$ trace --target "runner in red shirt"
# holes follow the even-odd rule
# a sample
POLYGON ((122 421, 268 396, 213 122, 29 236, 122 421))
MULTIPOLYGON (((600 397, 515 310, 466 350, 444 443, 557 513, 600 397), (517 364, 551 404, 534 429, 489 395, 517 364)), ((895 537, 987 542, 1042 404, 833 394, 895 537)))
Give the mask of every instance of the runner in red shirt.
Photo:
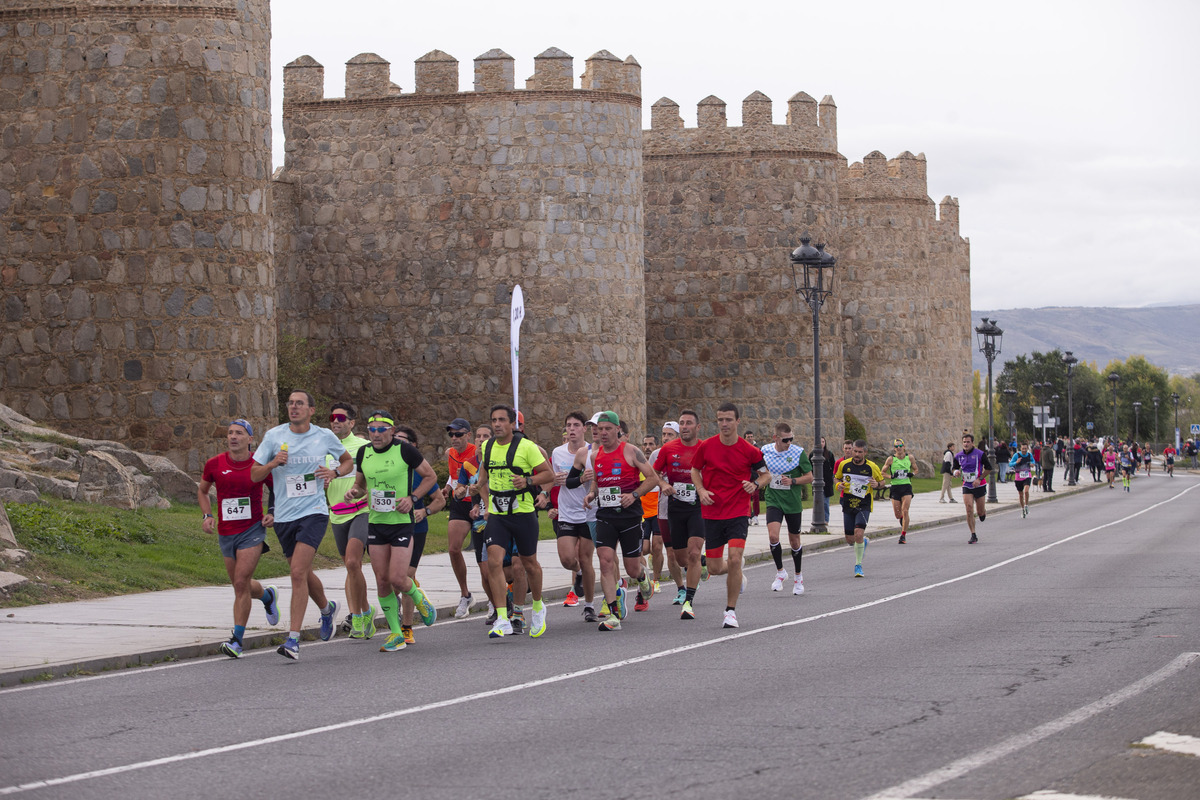
MULTIPOLYGON (((209 535, 217 531, 226 568, 235 592, 234 607, 234 626, 230 640, 221 645, 221 651, 230 657, 239 658, 243 655, 243 638, 250 611, 252 597, 258 597, 265 607, 269 626, 279 622, 276 586, 264 587, 252 577, 261 555, 268 551, 265 528, 273 525, 273 491, 267 515, 263 516, 262 497, 263 483, 256 483, 251 479, 250 469, 253 462, 251 449, 252 429, 250 422, 239 419, 230 423, 227 433, 228 452, 217 455, 206 462, 198 488, 198 503, 202 512, 202 530, 209 535), (217 507, 219 518, 214 518, 209 493, 215 484, 217 492, 217 507)), ((272 483, 269 475, 264 483, 270 491, 272 483)))
POLYGON ((751 509, 751 498, 767 485, 770 479, 762 452, 738 435, 739 410, 735 404, 726 402, 719 407, 717 413, 718 435, 702 441, 693 461, 691 474, 701 505, 705 527, 706 553, 710 574, 727 574, 727 599, 723 627, 738 628, 735 610, 737 598, 746 585, 741 568, 751 509), (728 565, 723 555, 726 543, 729 547, 728 565))
POLYGON ((686 569, 686 583, 682 599, 677 592, 676 603, 682 604, 681 619, 694 620, 693 602, 698 584, 705 574, 702 564, 703 548, 705 539, 704 522, 692 478, 692 466, 694 457, 699 448, 699 424, 696 412, 686 409, 681 411, 678 420, 679 438, 665 444, 660 450, 653 467, 660 476, 660 489, 668 499, 667 509, 669 540, 666 545, 674 550, 676 561, 686 569))

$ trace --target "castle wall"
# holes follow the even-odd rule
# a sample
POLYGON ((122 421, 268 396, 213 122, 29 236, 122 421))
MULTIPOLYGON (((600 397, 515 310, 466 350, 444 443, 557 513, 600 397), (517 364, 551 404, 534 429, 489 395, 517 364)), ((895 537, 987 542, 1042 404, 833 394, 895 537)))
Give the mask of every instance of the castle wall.
POLYGON ((602 51, 588 60, 581 90, 572 87, 570 56, 553 49, 542 54, 527 85, 548 88, 515 89, 513 58, 496 49, 476 59, 473 92, 457 92, 457 62, 438 50, 417 61, 415 79, 427 93, 379 95, 387 80, 374 73, 371 86, 347 86, 347 98, 320 97, 319 64, 305 56, 285 68, 284 125, 287 142, 286 164, 278 178, 294 196, 294 208, 277 207, 280 329, 328 345, 329 378, 324 393, 363 405, 383 405, 440 445, 442 426, 456 415, 483 423, 492 403, 512 401, 509 361, 509 292, 519 282, 525 291, 526 317, 521 333, 521 405, 530 435, 547 447, 559 444, 562 418, 568 410, 613 408, 638 431, 645 426, 645 308, 643 297, 642 145, 639 66, 602 51))
POLYGON ((962 275, 949 268, 956 230, 951 234, 937 222, 935 205, 927 195, 925 157, 905 152, 890 161, 877 151, 845 170, 840 185, 843 206, 843 250, 839 252, 839 295, 845 298, 843 313, 846 408, 860 419, 866 428, 873 454, 889 454, 892 439, 899 437, 928 470, 940 457, 943 445, 971 421, 960 413, 957 389, 970 379, 969 342, 966 350, 967 366, 963 372, 961 336, 954 327, 956 309, 961 303, 962 275))
MULTIPOLYGON (((820 114, 816 101, 801 92, 789 102, 788 125, 772 125, 771 101, 757 91, 743 102, 743 127, 726 128, 724 103, 713 96, 699 102, 697 128, 684 128, 675 103, 664 98, 653 105, 651 130, 647 132, 645 162, 648 415, 657 422, 674 418, 683 407, 698 411, 706 436, 715 432, 716 407, 730 399, 742 409, 742 428, 769 437, 776 421, 789 421, 804 446, 811 446, 813 405, 812 321, 810 309, 795 293, 789 256, 806 231, 838 253, 838 167, 843 162, 836 149, 835 109, 829 97, 820 114)), ((836 294, 822 309, 821 363, 822 431, 837 451, 843 428, 840 298, 836 294)))
POLYGON ((275 417, 275 319, 268 204, 271 151, 268 0, 191 0, 187 3, 114 0, 95 5, 75 0, 6 0, 0 12, 0 279, 4 291, 0 324, 0 401, 39 421, 79 434, 124 441, 135 449, 165 454, 181 466, 196 472, 231 417, 247 417, 258 426, 275 417))

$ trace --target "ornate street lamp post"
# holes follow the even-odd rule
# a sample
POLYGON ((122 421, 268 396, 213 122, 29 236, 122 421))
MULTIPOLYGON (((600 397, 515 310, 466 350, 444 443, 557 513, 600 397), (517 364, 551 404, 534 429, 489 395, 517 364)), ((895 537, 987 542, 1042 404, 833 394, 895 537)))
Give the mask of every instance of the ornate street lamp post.
MULTIPOLYGON (((1072 441, 1072 449, 1075 436, 1075 431, 1073 423, 1072 382, 1073 371, 1079 360, 1073 356, 1072 351, 1066 351, 1062 359, 1066 369, 1068 398, 1068 436, 1072 441)), ((1072 486, 1076 485, 1075 472, 1072 468, 1068 473, 1068 478, 1067 485, 1072 486)))
POLYGON ((1141 401, 1134 401, 1132 404, 1135 415, 1135 428, 1133 440, 1135 442, 1139 442, 1139 417, 1140 409, 1143 405, 1141 401))
POLYGON ((1050 410, 1055 420, 1054 430, 1056 439, 1057 440, 1059 433, 1058 428, 1059 428, 1057 416, 1054 413, 1054 409, 1060 398, 1060 396, 1056 394, 1052 394, 1050 398, 1050 410))
MULTIPOLYGON (((992 399, 993 361, 1000 354, 1003 333, 1002 329, 997 326, 995 321, 982 317, 982 324, 975 328, 978 338, 980 352, 984 354, 988 367, 987 399, 988 403, 988 437, 987 448, 991 449, 994 438, 994 421, 992 399)), ((989 474, 988 502, 997 503, 998 499, 996 493, 996 469, 989 474)))
POLYGON ((1154 443, 1152 449, 1153 450, 1159 442, 1158 412, 1160 404, 1160 397, 1156 395, 1152 399, 1155 411, 1154 443))
POLYGON ((1112 386, 1113 398, 1113 419, 1112 438, 1114 444, 1117 440, 1117 387, 1120 380, 1120 375, 1114 372, 1108 375, 1108 380, 1112 386))
POLYGON ((824 302, 832 293, 836 258, 824 251, 824 245, 819 243, 814 247, 810 245, 811 238, 807 235, 801 237, 801 245, 792 252, 790 257, 794 285, 811 309, 813 338, 814 443, 811 460, 814 476, 811 533, 827 533, 827 522, 824 506, 824 459, 821 444, 821 422, 819 313, 824 302))
POLYGON ((1017 391, 1012 387, 1002 390, 1005 397, 1006 404, 1009 410, 1007 415, 1010 437, 1017 436, 1016 427, 1016 416, 1015 412, 1017 391))

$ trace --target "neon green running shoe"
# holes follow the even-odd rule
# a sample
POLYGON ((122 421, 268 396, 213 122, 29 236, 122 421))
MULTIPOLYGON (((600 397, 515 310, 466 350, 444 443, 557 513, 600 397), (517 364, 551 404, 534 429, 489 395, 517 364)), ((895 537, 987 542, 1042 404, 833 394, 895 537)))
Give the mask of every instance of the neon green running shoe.
POLYGON ((349 634, 349 638, 354 639, 364 639, 364 620, 363 615, 357 614, 352 615, 351 631, 349 634))
POLYGON ((398 633, 390 633, 380 649, 381 652, 392 652, 404 649, 406 646, 405 638, 402 632, 398 633))
POLYGON ((433 625, 436 620, 437 616, 436 610, 430 602, 424 592, 418 586, 416 594, 413 598, 415 610, 420 614, 423 624, 427 626, 433 625))
POLYGON ((370 639, 376 634, 377 630, 375 619, 376 613, 376 608, 372 605, 368 605, 368 611, 362 616, 363 628, 362 639, 370 639))

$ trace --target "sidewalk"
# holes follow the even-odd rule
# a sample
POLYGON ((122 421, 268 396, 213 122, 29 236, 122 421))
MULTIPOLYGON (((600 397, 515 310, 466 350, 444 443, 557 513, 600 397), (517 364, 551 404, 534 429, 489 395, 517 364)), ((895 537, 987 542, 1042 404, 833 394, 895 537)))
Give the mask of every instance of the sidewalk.
MULTIPOLYGON (((226 585, 127 595, 102 599, 0 609, 0 687, 30 679, 111 669, 214 654, 230 634, 232 590, 226 585)), ((424 556, 419 571, 420 584, 438 610, 439 619, 450 618, 460 596, 447 553, 424 556)), ((254 602, 244 642, 248 649, 277 643, 285 632, 291 586, 287 576, 260 579, 264 585, 275 584, 280 592, 281 625, 267 628, 260 603, 254 602)), ((954 504, 938 504, 937 492, 917 494, 912 502, 910 531, 951 523, 965 524, 960 489, 954 488, 954 504)), ((570 587, 570 575, 559 565, 555 541, 545 540, 539 543, 539 559, 544 568, 543 596, 550 606, 562 600, 570 587)), ((829 534, 802 534, 802 543, 807 552, 843 544, 841 511, 835 501, 830 508, 829 534)), ((889 501, 877 501, 867 534, 872 538, 899 534, 889 501)), ((770 560, 765 521, 760 515, 758 525, 752 526, 745 553, 747 563, 770 560)), ((472 556, 468 557, 468 585, 475 599, 472 615, 482 629, 486 600, 472 556)), ((318 571, 329 596, 344 608, 344 568, 318 571)), ((1031 490, 1031 504, 1098 487, 1085 472, 1078 487, 1061 486, 1050 496, 1031 490)), ((1015 486, 999 484, 997 511, 1017 506, 1015 486)), ((317 610, 310 606, 306 619, 313 633, 318 622, 317 610)), ((369 565, 366 572, 370 600, 378 607, 369 565)), ((673 593, 666 587, 653 603, 670 603, 673 593)), ((345 612, 338 610, 339 624, 345 612)))

